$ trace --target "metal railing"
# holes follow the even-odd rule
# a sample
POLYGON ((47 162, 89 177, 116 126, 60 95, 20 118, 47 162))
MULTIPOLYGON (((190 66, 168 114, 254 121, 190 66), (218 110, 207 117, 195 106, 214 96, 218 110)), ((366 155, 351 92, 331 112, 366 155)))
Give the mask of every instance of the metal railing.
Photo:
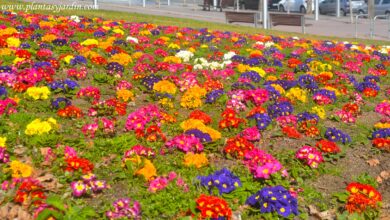
POLYGON ((376 19, 381 18, 385 18, 387 20, 388 26, 388 36, 390 39, 390 15, 378 15, 376 16, 371 20, 370 25, 370 38, 372 39, 374 37, 375 33, 375 23, 376 19))
POLYGON ((358 21, 359 17, 368 16, 368 14, 358 14, 360 15, 356 15, 355 20, 355 37, 357 40, 358 34, 358 21))

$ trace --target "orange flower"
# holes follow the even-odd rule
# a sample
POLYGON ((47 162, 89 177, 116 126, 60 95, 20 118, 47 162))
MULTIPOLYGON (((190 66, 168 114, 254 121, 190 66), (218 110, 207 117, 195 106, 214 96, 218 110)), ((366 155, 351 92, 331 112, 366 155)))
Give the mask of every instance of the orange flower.
POLYGON ((144 167, 138 170, 135 174, 136 175, 140 175, 144 176, 145 180, 149 181, 153 179, 153 178, 157 176, 157 171, 155 167, 151 161, 147 159, 143 159, 144 167))
POLYGON ((188 152, 184 157, 184 165, 187 166, 195 166, 196 168, 200 168, 204 166, 208 165, 208 160, 205 154, 203 153, 199 154, 195 154, 191 152, 188 152))

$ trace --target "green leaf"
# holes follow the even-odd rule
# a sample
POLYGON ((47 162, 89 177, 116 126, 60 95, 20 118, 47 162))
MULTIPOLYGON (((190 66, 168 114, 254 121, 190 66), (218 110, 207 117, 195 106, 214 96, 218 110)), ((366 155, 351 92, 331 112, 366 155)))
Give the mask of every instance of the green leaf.
POLYGON ((47 198, 46 201, 47 204, 52 206, 62 211, 66 211, 64 204, 62 203, 62 199, 58 196, 51 196, 47 198))
POLYGON ((50 217, 55 217, 57 219, 63 219, 63 215, 59 212, 54 210, 46 209, 44 209, 44 210, 40 212, 36 219, 37 220, 46 220, 50 217))

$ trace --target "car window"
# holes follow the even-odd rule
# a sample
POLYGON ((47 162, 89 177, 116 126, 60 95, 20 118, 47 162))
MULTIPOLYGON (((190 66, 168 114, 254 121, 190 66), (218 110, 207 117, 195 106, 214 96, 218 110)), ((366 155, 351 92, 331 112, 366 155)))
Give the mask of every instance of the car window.
POLYGON ((380 0, 375 0, 375 4, 379 4, 380 0))
POLYGON ((382 4, 389 4, 390 2, 390 0, 383 0, 382 4))

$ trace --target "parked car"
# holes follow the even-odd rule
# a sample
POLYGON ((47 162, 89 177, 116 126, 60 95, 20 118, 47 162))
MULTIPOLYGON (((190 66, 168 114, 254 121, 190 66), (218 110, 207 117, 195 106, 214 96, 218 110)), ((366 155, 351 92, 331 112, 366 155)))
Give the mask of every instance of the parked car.
MULTIPOLYGON (((278 4, 278 10, 282 12, 288 11, 295 12, 306 13, 307 7, 307 0, 281 0, 278 4)), ((312 0, 312 7, 314 10, 314 0, 312 0)))
MULTIPOLYGON (((390 0, 375 0, 374 2, 375 12, 375 16, 378 15, 386 15, 390 16, 390 0)), ((368 6, 365 2, 365 4, 358 8, 358 13, 361 14, 368 14, 368 6)))
MULTIPOLYGON (((320 14, 336 13, 336 8, 337 4, 336 0, 325 0, 319 4, 319 10, 320 14)), ((340 0, 340 14, 344 15, 345 16, 350 13, 349 0, 340 0)), ((356 13, 357 13, 359 8, 365 4, 365 1, 363 0, 352 0, 351 3, 353 12, 356 13)))
POLYGON ((273 10, 278 10, 278 5, 280 1, 281 0, 268 0, 268 9, 273 10))

